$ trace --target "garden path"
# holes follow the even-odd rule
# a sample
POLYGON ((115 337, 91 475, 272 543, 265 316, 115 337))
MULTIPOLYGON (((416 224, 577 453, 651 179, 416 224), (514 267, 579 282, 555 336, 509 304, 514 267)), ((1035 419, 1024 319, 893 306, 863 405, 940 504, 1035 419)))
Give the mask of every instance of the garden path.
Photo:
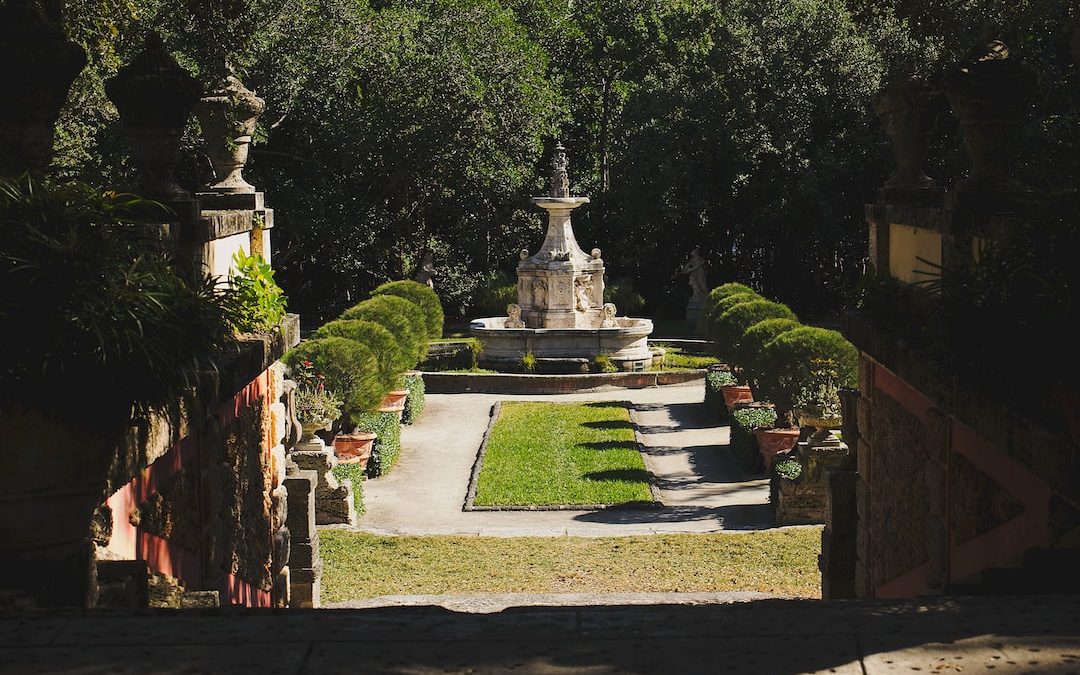
POLYGON ((699 382, 639 390, 614 389, 608 391, 558 395, 447 394, 427 396, 425 411, 415 425, 403 428, 403 449, 397 465, 388 476, 364 482, 366 510, 355 529, 384 534, 438 535, 461 534, 496 536, 606 536, 770 528, 772 521, 768 500, 768 481, 746 476, 723 447, 728 443, 729 429, 706 420, 702 407, 703 383, 699 382), (664 507, 657 509, 610 509, 587 511, 462 511, 470 475, 494 402, 501 400, 585 401, 626 400, 633 404, 645 447, 645 461, 656 478, 664 507))

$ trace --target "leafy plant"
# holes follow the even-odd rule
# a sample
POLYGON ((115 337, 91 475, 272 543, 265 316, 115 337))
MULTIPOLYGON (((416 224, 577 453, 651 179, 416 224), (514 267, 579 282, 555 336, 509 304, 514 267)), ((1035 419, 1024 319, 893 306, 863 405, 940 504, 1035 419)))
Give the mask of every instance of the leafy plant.
POLYGON ((609 373, 614 373, 619 371, 619 368, 608 354, 600 353, 594 357, 591 370, 594 372, 609 373))
POLYGON ((854 387, 857 383, 858 350, 838 332, 816 327, 804 326, 781 334, 765 346, 761 356, 766 368, 760 377, 761 395, 776 405, 785 425, 790 426, 792 422, 792 412, 815 380, 814 369, 826 361, 835 367, 835 382, 840 387, 854 387))
POLYGON ((781 478, 791 481, 797 480, 802 474, 802 463, 796 459, 789 457, 773 463, 773 473, 781 478))
MULTIPOLYGON (((737 355, 743 335, 750 327, 764 320, 777 318, 793 320, 797 320, 795 314, 785 305, 761 299, 739 303, 726 310, 715 320, 713 338, 719 351, 729 357, 737 355)), ((730 298, 744 297, 736 295, 730 298)))
POLYGON ((705 382, 705 388, 704 403, 706 410, 711 412, 715 411, 719 418, 723 419, 727 417, 727 409, 723 399, 722 390, 724 386, 737 384, 736 377, 728 370, 710 370, 706 373, 705 382))
POLYGON ((61 185, 27 176, 0 182, 0 326, 4 347, 0 411, 23 405, 99 425, 126 424, 132 416, 166 408, 190 393, 205 372, 216 370, 224 358, 236 353, 233 292, 204 275, 195 277, 177 272, 183 267, 171 257, 171 241, 157 225, 174 217, 164 206, 129 194, 101 191, 79 183, 61 185), (92 395, 85 393, 89 383, 95 383, 92 395))
POLYGON ((760 427, 769 427, 775 424, 777 420, 777 413, 773 408, 752 406, 748 407, 738 408, 731 413, 731 425, 730 434, 732 450, 741 467, 749 473, 761 473, 764 469, 764 465, 753 430, 760 427))
POLYGON ((427 352, 427 331, 421 311, 415 304, 398 297, 387 295, 382 295, 365 300, 341 314, 341 319, 348 320, 360 319, 374 322, 383 326, 393 334, 404 356, 403 363, 407 364, 406 369, 413 368, 427 352))
POLYGON ((376 478, 389 472, 396 462, 400 451, 400 431, 401 425, 396 412, 365 412, 355 417, 356 430, 373 433, 377 435, 366 469, 367 477, 376 478))
POLYGON ((535 356, 532 352, 528 352, 521 357, 521 365, 525 373, 534 373, 537 364, 537 360, 535 356))
POLYGON ((300 360, 290 374, 297 383, 296 395, 297 416, 302 423, 313 423, 324 426, 338 419, 341 414, 342 401, 325 387, 325 377, 312 360, 300 360))
POLYGON ((359 515, 365 512, 363 496, 363 483, 366 473, 366 467, 363 469, 359 463, 353 463, 349 464, 338 464, 332 470, 332 474, 340 481, 348 480, 351 484, 352 488, 353 501, 356 513, 359 515))
POLYGON ((283 291, 274 280, 274 269, 257 254, 248 254, 241 249, 235 252, 232 259, 234 271, 230 273, 229 283, 234 292, 232 296, 235 303, 235 313, 234 326, 238 332, 264 333, 280 325, 286 314, 287 299, 283 291))
POLYGON ((403 280, 384 283, 376 288, 372 295, 390 295, 400 297, 414 303, 422 309, 427 331, 426 335, 429 340, 436 340, 442 337, 444 318, 444 313, 438 297, 434 290, 425 284, 410 280, 403 280))

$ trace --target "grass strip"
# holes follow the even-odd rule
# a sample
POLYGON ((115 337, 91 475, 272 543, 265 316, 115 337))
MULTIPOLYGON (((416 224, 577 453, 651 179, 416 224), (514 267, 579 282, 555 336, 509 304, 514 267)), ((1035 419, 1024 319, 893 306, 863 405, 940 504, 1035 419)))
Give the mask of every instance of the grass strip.
POLYGON ((503 402, 500 414, 491 431, 478 480, 474 504, 478 506, 538 506, 611 505, 652 501, 649 485, 649 476, 638 448, 627 408, 620 401, 566 404, 531 402, 503 402))
POLYGON ((820 597, 820 574, 816 566, 820 545, 820 527, 739 533, 681 534, 597 538, 579 537, 380 536, 365 533, 326 529, 320 531, 324 569, 322 601, 332 603, 384 595, 422 594, 682 592, 756 591, 788 596, 820 597))

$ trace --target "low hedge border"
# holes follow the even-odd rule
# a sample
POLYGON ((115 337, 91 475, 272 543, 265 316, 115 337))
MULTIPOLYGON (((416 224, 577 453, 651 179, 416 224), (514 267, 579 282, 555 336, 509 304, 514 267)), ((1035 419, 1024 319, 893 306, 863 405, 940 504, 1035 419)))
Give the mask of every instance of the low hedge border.
POLYGON ((401 424, 396 412, 370 412, 359 415, 356 420, 357 430, 374 433, 378 436, 375 442, 367 465, 366 474, 370 478, 375 478, 389 473, 395 464, 400 453, 400 430, 401 424))
POLYGON ((425 385, 422 375, 418 374, 409 374, 404 377, 404 387, 409 391, 401 421, 403 424, 410 425, 414 423, 423 412, 425 405, 425 385))
POLYGON ((332 470, 332 475, 340 481, 349 480, 352 486, 352 491, 355 510, 357 515, 361 515, 365 512, 363 497, 363 481, 365 477, 365 470, 357 463, 351 464, 338 464, 332 470))
POLYGON ((740 467, 745 471, 755 475, 764 473, 765 467, 753 432, 755 428, 773 425, 778 417, 776 412, 772 407, 747 406, 737 408, 731 413, 730 446, 740 467))
POLYGON ((663 504, 660 498, 660 492, 656 485, 657 479, 648 459, 648 454, 644 452, 644 445, 632 404, 627 401, 614 401, 626 406, 634 429, 635 441, 642 456, 649 479, 649 488, 653 501, 648 503, 635 502, 620 504, 531 505, 483 506, 475 505, 477 487, 492 430, 499 418, 502 402, 494 403, 489 413, 489 422, 485 430, 482 442, 472 468, 466 497, 463 507, 463 511, 588 511, 614 509, 630 509, 634 510, 663 508, 663 504))

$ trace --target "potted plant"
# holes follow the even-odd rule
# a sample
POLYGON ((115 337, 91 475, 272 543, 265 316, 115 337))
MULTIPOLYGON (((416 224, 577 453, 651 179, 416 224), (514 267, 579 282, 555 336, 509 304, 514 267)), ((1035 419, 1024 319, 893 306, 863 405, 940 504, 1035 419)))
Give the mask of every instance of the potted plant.
POLYGON ((812 359, 808 382, 804 386, 797 405, 799 424, 804 427, 811 427, 816 430, 808 439, 812 447, 836 446, 840 445, 840 439, 831 431, 842 426, 839 374, 836 364, 832 359, 812 359))
POLYGON ((325 387, 325 377, 312 360, 301 360, 291 372, 291 376, 297 382, 296 395, 297 416, 303 430, 300 444, 318 443, 315 432, 324 429, 329 430, 331 426, 341 415, 342 401, 325 387))

